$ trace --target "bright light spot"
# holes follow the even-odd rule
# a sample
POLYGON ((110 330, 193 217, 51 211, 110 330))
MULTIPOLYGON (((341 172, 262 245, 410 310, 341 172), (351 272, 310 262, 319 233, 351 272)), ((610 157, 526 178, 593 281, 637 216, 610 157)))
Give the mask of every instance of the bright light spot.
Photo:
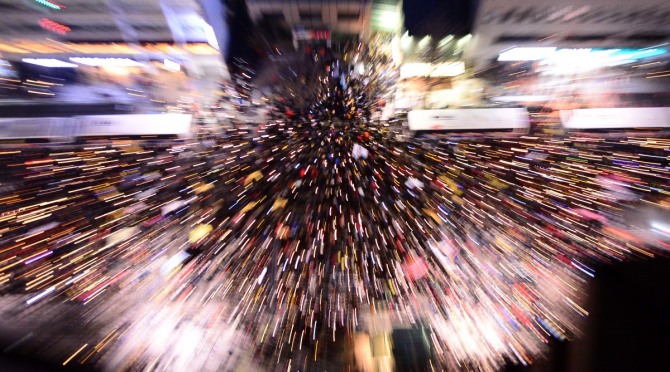
POLYGON ((409 49, 413 42, 413 37, 411 36, 409 36, 408 32, 405 32, 401 38, 401 47, 404 49, 409 49))
POLYGON ((178 72, 181 70, 181 66, 179 63, 172 61, 168 59, 164 59, 163 63, 165 68, 168 70, 176 72, 178 72))
POLYGON ((51 59, 29 58, 25 58, 21 60, 26 63, 47 67, 70 68, 75 68, 79 66, 76 64, 70 63, 55 59, 51 59))
POLYGON ((268 269, 265 266, 262 272, 259 277, 257 282, 259 286, 261 284, 264 278, 267 273, 268 269))
POLYGON ((551 56, 555 53, 557 48, 553 47, 545 47, 525 48, 514 48, 510 50, 504 52, 499 55, 498 61, 523 61, 542 60, 547 58, 551 56))
POLYGON ((448 35, 448 36, 441 40, 439 44, 439 47, 444 47, 448 45, 452 40, 453 42, 454 36, 452 35, 448 35))
POLYGON ((400 77, 403 79, 414 77, 443 77, 456 76, 462 74, 465 70, 464 62, 453 62, 451 63, 443 63, 434 65, 429 63, 410 63, 402 65, 400 69, 400 77))
POLYGON ((662 223, 657 222, 653 222, 651 225, 653 229, 657 230, 665 234, 670 234, 670 225, 662 223))
POLYGON ((82 57, 71 57, 70 61, 95 67, 104 66, 129 67, 133 67, 142 66, 142 63, 126 58, 104 58, 82 57))
POLYGON ((220 49, 216 35, 214 30, 213 27, 203 20, 203 28, 209 45, 218 50, 220 49))
POLYGON ((425 36, 423 39, 422 38, 418 44, 418 48, 420 49, 423 49, 427 47, 430 43, 431 37, 429 36, 425 36))
POLYGON ((470 34, 466 35, 458 40, 457 44, 459 48, 461 48, 465 45, 471 40, 472 36, 473 35, 470 34))

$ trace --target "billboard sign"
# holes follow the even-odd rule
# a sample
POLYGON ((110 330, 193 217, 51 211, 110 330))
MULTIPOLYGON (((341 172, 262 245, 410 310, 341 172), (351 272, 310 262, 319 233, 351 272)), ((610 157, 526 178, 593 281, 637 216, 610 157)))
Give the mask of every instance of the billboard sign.
POLYGON ((643 107, 639 108, 599 108, 587 109, 561 110, 560 115, 563 126, 568 129, 605 129, 628 128, 670 128, 670 108, 662 107, 643 107))
POLYGON ((497 130, 526 129, 530 126, 528 112, 523 108, 487 108, 483 109, 455 109, 433 110, 416 110, 408 112, 409 129, 415 131, 427 131, 470 130, 474 131, 481 130, 497 130))
POLYGON ((330 30, 324 29, 313 29, 297 28, 293 30, 293 38, 298 41, 324 40, 325 41, 330 40, 331 36, 330 30))

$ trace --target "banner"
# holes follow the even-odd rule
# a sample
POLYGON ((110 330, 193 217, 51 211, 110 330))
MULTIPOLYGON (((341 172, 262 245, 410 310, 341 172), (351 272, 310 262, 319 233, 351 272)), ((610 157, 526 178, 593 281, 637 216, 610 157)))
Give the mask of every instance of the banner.
POLYGON ((601 108, 587 109, 561 110, 560 115, 563 126, 568 129, 605 129, 628 128, 666 128, 670 127, 670 108, 660 107, 650 107, 648 108, 601 108))
POLYGON ((408 112, 409 129, 415 131, 456 130, 494 130, 527 129, 529 126, 529 115, 525 108, 486 108, 484 109, 455 109, 433 110, 416 110, 408 112))

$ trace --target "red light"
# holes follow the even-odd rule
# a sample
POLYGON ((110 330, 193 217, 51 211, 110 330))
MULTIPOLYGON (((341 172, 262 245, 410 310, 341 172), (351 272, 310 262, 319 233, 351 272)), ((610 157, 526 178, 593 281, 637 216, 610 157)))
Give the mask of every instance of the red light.
POLYGON ((67 8, 65 6, 55 1, 51 0, 45 0, 48 2, 60 8, 61 9, 67 8))
POLYGON ((61 35, 64 35, 72 29, 69 27, 46 18, 42 18, 39 23, 41 27, 52 32, 57 33, 61 35))

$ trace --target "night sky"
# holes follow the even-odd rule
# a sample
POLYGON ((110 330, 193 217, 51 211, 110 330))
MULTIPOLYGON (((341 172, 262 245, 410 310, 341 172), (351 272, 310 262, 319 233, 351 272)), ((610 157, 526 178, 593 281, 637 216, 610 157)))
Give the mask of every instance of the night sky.
POLYGON ((259 53, 255 50, 251 44, 251 38, 255 28, 249 16, 246 4, 244 0, 224 0, 228 12, 228 23, 230 34, 230 46, 229 53, 226 57, 226 62, 228 63, 229 69, 233 69, 232 61, 235 57, 240 58, 255 66, 259 58, 259 53))
POLYGON ((472 22, 477 4, 478 0, 413 0, 404 2, 403 7, 405 15, 405 26, 410 35, 420 36, 429 35, 437 37, 442 37, 450 34, 461 35, 465 35, 471 32, 472 22))

